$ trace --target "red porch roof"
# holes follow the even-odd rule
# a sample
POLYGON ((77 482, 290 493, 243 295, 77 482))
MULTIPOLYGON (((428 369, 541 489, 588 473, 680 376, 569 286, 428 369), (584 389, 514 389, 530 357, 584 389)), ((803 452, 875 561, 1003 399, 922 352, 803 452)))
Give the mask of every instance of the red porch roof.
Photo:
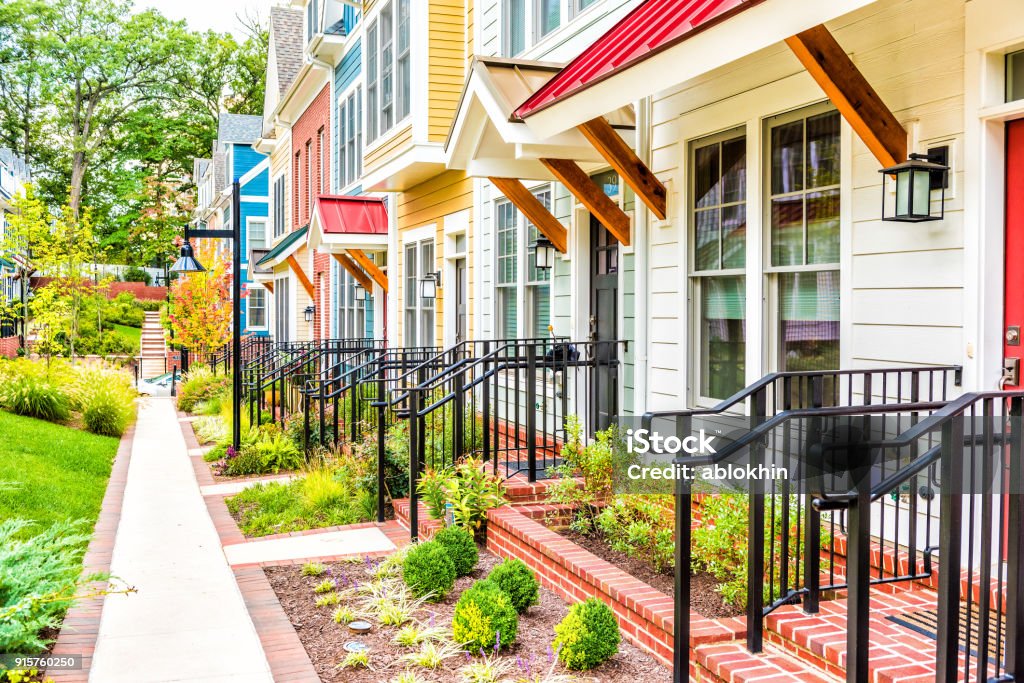
POLYGON ((361 234, 368 235, 379 234, 386 235, 388 231, 388 216, 383 199, 377 197, 357 196, 321 195, 316 200, 316 209, 324 234, 361 234))
POLYGON ((759 0, 645 0, 606 33, 565 66, 561 71, 520 105, 514 113, 520 118, 525 118, 563 98, 585 89, 605 79, 691 37, 697 33, 763 1, 759 0))

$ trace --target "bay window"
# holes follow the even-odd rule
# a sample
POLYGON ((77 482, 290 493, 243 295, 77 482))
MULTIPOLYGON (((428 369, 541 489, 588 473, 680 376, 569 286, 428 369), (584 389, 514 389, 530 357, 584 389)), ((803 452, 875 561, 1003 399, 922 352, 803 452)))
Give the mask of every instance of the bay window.
POLYGON ((366 43, 366 82, 367 138, 370 142, 386 133, 411 112, 411 0, 392 0, 384 4, 378 15, 367 28, 366 43))
POLYGON ((394 51, 394 43, 392 5, 389 1, 382 9, 378 18, 380 29, 380 52, 379 56, 380 64, 380 111, 381 133, 387 132, 394 124, 394 51))
POLYGON ((377 109, 378 85, 377 49, 378 41, 378 31, 377 22, 375 21, 367 28, 366 41, 366 77, 367 99, 367 137, 370 142, 377 137, 379 132, 379 121, 377 109))
POLYGON ((691 224, 693 228, 693 286, 699 323, 698 334, 697 374, 699 381, 699 396, 722 400, 745 386, 746 322, 745 308, 746 210, 746 137, 734 131, 702 140, 695 144, 691 152, 690 165, 694 200, 691 209, 691 224))

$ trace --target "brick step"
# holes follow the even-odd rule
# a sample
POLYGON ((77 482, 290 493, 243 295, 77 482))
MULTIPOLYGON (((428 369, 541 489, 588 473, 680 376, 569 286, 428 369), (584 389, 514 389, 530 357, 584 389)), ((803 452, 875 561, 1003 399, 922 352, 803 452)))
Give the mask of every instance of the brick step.
MULTIPOLYGON (((937 594, 924 588, 893 594, 871 591, 870 642, 862 644, 870 653, 869 667, 870 679, 875 683, 930 683, 936 679, 935 668, 936 640, 891 621, 887 617, 916 611, 937 608, 937 594)), ((844 677, 847 663, 847 599, 822 601, 819 614, 807 615, 797 606, 782 607, 766 617, 766 641, 830 674, 844 677)))
POLYGON ((751 681, 778 683, 801 683, 805 682, 836 683, 842 679, 788 653, 776 646, 767 645, 762 653, 754 654, 747 651, 744 641, 729 642, 698 646, 693 652, 692 679, 700 682, 743 683, 751 681))

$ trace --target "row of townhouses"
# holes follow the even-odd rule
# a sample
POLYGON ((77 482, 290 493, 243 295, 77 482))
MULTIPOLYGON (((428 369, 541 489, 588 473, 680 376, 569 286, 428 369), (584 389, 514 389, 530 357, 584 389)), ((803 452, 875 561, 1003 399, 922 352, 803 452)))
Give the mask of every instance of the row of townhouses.
POLYGON ((1018 331, 1024 315, 1024 15, 1012 0, 701 0, 295 0, 272 8, 264 116, 223 115, 212 159, 195 161, 199 198, 196 222, 215 228, 229 218, 229 183, 241 181, 247 329, 283 341, 371 337, 395 346, 447 347, 466 339, 557 338, 624 341, 606 379, 620 413, 713 404, 772 371, 865 367, 962 365, 961 391, 1017 385, 1018 331), (909 159, 912 153, 949 171, 926 170, 925 221, 889 221, 909 211, 896 172, 878 173, 909 159))

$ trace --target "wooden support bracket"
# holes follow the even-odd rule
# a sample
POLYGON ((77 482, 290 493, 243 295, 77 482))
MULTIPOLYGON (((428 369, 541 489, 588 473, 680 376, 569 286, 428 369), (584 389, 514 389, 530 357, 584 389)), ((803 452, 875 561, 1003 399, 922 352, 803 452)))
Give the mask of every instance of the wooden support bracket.
POLYGON ((540 159, 541 163, 589 210, 622 245, 630 246, 630 223, 629 218, 618 205, 613 202, 574 161, 565 159, 540 159))
POLYGON ((386 293, 388 290, 388 282, 386 274, 360 249, 347 249, 347 253, 382 289, 386 293))
POLYGON ((567 252, 567 230, 562 224, 537 198, 531 191, 526 188, 520 180, 511 178, 490 177, 489 179, 527 218, 554 245, 557 250, 563 254, 567 252))
POLYGON ((335 260, 365 289, 372 290, 372 282, 369 276, 359 268, 355 261, 344 254, 336 253, 331 253, 335 260))
POLYGON ((657 217, 662 220, 666 219, 667 193, 665 187, 650 170, 634 151, 615 131, 605 118, 599 117, 577 126, 579 130, 590 143, 617 172, 657 217))
POLYGON ((865 78, 825 26, 819 25, 786 39, 786 43, 883 167, 888 167, 907 160, 907 132, 865 78))
POLYGON ((294 253, 286 258, 286 262, 292 270, 310 297, 315 299, 315 288, 303 269, 295 258, 294 253))

